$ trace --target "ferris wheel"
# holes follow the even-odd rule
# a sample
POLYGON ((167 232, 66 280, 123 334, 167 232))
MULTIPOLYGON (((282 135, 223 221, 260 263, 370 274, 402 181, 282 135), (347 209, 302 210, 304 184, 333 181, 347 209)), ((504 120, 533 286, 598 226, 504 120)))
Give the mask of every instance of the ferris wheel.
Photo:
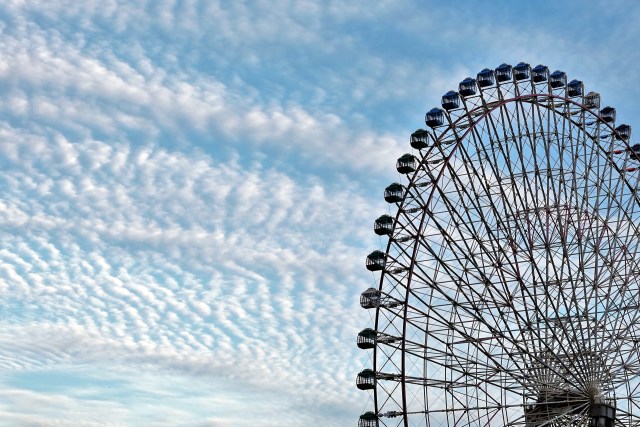
POLYGON ((419 129, 410 136, 414 154, 404 154, 395 164, 404 181, 389 185, 383 193, 393 212, 375 219, 374 231, 383 238, 386 250, 369 253, 365 266, 374 273, 376 285, 360 294, 361 307, 375 311, 374 326, 358 333, 357 346, 372 353, 372 365, 357 375, 356 386, 372 394, 373 407, 359 418, 359 427, 390 426, 581 426, 588 427, 640 426, 640 200, 638 191, 640 144, 631 145, 631 126, 616 124, 616 110, 600 106, 600 94, 585 91, 582 81, 567 82, 566 73, 521 63, 481 70, 475 78, 467 78, 442 97, 442 106, 425 113, 428 130, 419 129))

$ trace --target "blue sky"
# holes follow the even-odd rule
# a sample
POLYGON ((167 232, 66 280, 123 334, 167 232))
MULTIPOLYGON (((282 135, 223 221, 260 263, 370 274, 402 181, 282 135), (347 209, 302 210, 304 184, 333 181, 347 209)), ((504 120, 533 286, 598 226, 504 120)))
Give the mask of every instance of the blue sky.
POLYGON ((441 95, 483 68, 524 61, 564 70, 618 109, 619 121, 633 125, 640 114, 638 78, 640 3, 629 1, 494 1, 259 1, 8 0, 0 4, 0 405, 0 426, 246 426, 355 425, 360 414, 373 406, 368 394, 355 388, 355 374, 372 363, 354 344, 357 331, 372 325, 372 314, 359 308, 358 295, 378 280, 363 267, 366 254, 384 244, 372 231, 373 220, 390 209, 381 198, 385 185, 400 178, 394 168, 395 160, 409 149, 409 134, 423 125, 424 112, 439 104, 441 95))

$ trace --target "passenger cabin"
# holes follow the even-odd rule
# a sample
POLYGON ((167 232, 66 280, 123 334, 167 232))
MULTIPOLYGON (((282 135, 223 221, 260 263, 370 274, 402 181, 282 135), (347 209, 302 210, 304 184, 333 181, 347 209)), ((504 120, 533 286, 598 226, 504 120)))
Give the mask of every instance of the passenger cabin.
POLYGON ((477 91, 476 84, 476 80, 470 77, 468 77, 459 83, 459 89, 458 91, 461 96, 465 97, 475 95, 477 91))
POLYGON ((505 63, 502 64, 496 68, 495 73, 496 80, 499 82, 504 82, 511 81, 512 79, 512 66, 505 63))
POLYGON ((378 418, 374 412, 370 411, 368 411, 361 415, 358 422, 358 427, 378 427, 378 418))
POLYGON ((553 88, 558 88, 565 87, 567 83, 567 77, 565 72, 559 70, 555 70, 549 77, 549 85, 553 88))
POLYGON ((357 341, 357 346, 361 349, 370 349, 375 348, 377 335, 376 331, 370 328, 365 328, 358 334, 357 341))
POLYGON ((453 90, 449 91, 442 97, 441 102, 443 108, 448 111, 451 110, 456 109, 460 107, 460 97, 458 93, 453 90))
POLYGON ((495 81, 494 71, 490 69, 486 68, 477 74, 477 85, 482 88, 487 87, 494 85, 495 81))
POLYGON ((404 194, 404 188, 401 184, 397 183, 393 183, 386 188, 384 194, 384 199, 389 203, 396 203, 402 201, 404 194))
POLYGON ((443 125, 445 121, 444 115, 444 111, 438 108, 434 108, 430 110, 430 111, 426 113, 425 120, 426 125, 432 128, 438 127, 443 125))
POLYGON ((423 129, 419 129, 411 134, 410 144, 412 148, 420 150, 428 147, 429 135, 428 131, 423 129))
POLYGON ((514 76, 515 80, 519 81, 520 80, 525 80, 530 78, 531 70, 530 64, 522 62, 518 63, 513 69, 514 76))
POLYGON ((416 157, 412 155, 407 153, 402 156, 397 160, 396 164, 396 168, 399 173, 406 174, 413 172, 417 169, 418 163, 416 157))
POLYGON ((591 109, 599 109, 600 107, 600 94, 595 92, 590 92, 585 96, 584 105, 585 107, 591 109))
POLYGON ((631 146, 630 151, 631 152, 630 157, 634 160, 640 160, 640 144, 633 144, 635 145, 631 146))
POLYGON ((616 112, 615 108, 608 106, 600 110, 600 115, 603 121, 608 123, 612 123, 615 122, 616 116, 616 112))
POLYGON ((375 388, 376 376, 375 372, 370 369, 365 369, 357 375, 356 384, 357 388, 361 390, 370 390, 375 388))
POLYGON ((394 221, 392 217, 388 215, 383 215, 375 220, 374 225, 374 232, 378 235, 388 235, 392 234, 393 230, 393 221, 394 221))
POLYGON ((374 288, 369 288, 362 293, 360 297, 360 304, 362 308, 367 309, 375 308, 381 306, 381 292, 374 288))
POLYGON ((371 252, 367 257, 366 262, 366 268, 371 271, 376 271, 383 270, 386 264, 386 257, 385 253, 378 250, 371 252))
POLYGON ((567 86, 567 92, 569 97, 578 97, 583 95, 584 91, 584 86, 582 81, 577 80, 573 79, 567 86))
POLYGON ((618 140, 624 141, 628 141, 630 139, 631 133, 631 126, 624 124, 622 124, 615 129, 615 138, 618 140))
POLYGON ((547 66, 540 64, 535 67, 531 70, 532 78, 532 80, 536 83, 547 81, 549 76, 549 71, 547 66))

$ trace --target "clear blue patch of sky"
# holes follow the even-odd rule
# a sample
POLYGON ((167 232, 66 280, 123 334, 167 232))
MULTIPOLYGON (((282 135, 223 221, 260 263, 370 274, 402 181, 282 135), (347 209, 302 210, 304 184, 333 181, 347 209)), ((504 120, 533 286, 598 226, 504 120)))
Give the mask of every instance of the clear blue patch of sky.
POLYGON ((80 394, 87 398, 92 398, 102 400, 125 400, 131 397, 135 393, 127 381, 120 379, 109 379, 96 377, 95 374, 90 375, 86 373, 77 371, 51 370, 46 370, 42 371, 18 371, 9 374, 5 380, 6 384, 13 387, 45 393, 64 394, 80 394), (85 395, 84 390, 92 389, 96 392, 85 395))

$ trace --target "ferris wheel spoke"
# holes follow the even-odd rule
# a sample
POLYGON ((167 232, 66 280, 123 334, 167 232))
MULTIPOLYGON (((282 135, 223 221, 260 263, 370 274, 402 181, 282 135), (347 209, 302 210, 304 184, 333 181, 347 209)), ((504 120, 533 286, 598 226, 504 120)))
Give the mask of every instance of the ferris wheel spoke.
MULTIPOLYGON (((513 246, 514 238, 510 237, 514 231, 520 235, 524 236, 525 234, 520 224, 516 221, 515 226, 515 230, 509 225, 501 224, 501 228, 506 231, 507 237, 510 244, 508 249, 515 253, 516 250, 513 246)), ((476 150, 481 151, 488 161, 490 156, 485 145, 483 143, 483 138, 474 132, 473 139, 476 150)), ((508 265, 514 272, 516 277, 522 280, 523 277, 519 269, 519 264, 516 259, 514 263, 510 258, 506 258, 508 265)), ((506 160, 507 176, 511 176, 513 181, 514 173, 511 167, 511 161, 508 154, 501 150, 501 153, 506 160)), ((517 206, 512 207, 512 204, 506 203, 507 216, 512 218, 516 216, 515 210, 517 206)), ((496 153, 493 152, 491 167, 493 174, 498 175, 498 171, 492 166, 497 163, 496 153)), ((520 201, 520 206, 524 205, 519 193, 515 191, 515 195, 520 201)), ((529 316, 529 312, 525 312, 527 324, 531 324, 531 319, 529 316)), ((497 181, 501 191, 505 193, 505 188, 503 188, 502 183, 497 181)), ((490 135, 487 137, 492 140, 490 135)), ((515 135, 512 129, 512 135, 515 135)), ((512 292, 509 297, 513 296, 512 292)))
MULTIPOLYGON (((551 171, 554 166, 558 166, 562 177, 562 153, 551 152, 552 143, 551 138, 552 133, 556 137, 564 134, 565 129, 558 131, 557 115, 545 110, 549 123, 553 117, 553 130, 541 135, 544 143, 545 152, 544 155, 547 161, 547 170, 551 171), (558 164, 551 165, 551 158, 558 157, 558 164)), ((560 242, 559 248, 565 249, 567 247, 566 236, 562 231, 558 230, 557 235, 549 235, 555 228, 562 229, 562 223, 554 224, 555 227, 550 224, 552 222, 551 215, 546 214, 546 228, 545 245, 551 246, 552 242, 560 242)), ((555 281, 562 284, 564 263, 561 263, 559 272, 557 263, 552 261, 558 254, 547 251, 547 263, 553 271, 553 277, 549 279, 549 275, 547 271, 547 280, 555 281)), ((561 303, 565 308, 568 313, 578 307, 573 307, 575 302, 577 304, 575 291, 581 288, 576 287, 571 287, 574 291, 572 295, 567 295, 560 289, 558 293, 561 299, 555 309, 557 313, 561 303)), ((583 322, 577 322, 569 321, 570 335, 583 341, 585 340, 584 331, 581 326, 583 322)), ((561 200, 556 189, 555 185, 551 185, 551 175, 547 174, 546 194, 553 197, 554 205, 560 204, 561 200)), ((579 347, 573 347, 572 352, 579 347)), ((547 205, 552 204, 548 200, 547 205)), ((539 104, 537 109, 540 110, 539 104)), ((569 280, 571 283, 571 276, 569 280)))
MULTIPOLYGON (((541 279, 548 283, 553 282, 562 283, 562 279, 563 275, 562 270, 558 271, 555 267, 555 263, 551 263, 554 271, 554 277, 549 277, 547 273, 546 277, 541 273, 540 275, 541 279)), ((545 147, 547 147, 549 147, 550 143, 548 137, 554 133, 557 135, 557 132, 548 132, 546 133, 540 132, 541 137, 545 140, 545 147)), ((550 230, 553 228, 549 226, 550 215, 546 215, 547 223, 542 223, 538 226, 543 229, 550 230)), ((578 332, 582 335, 584 331, 576 331, 574 325, 574 324, 570 322, 570 326, 572 334, 577 334, 578 332)), ((563 177, 562 157, 563 156, 559 155, 559 170, 563 177)), ((554 199, 559 201, 553 204, 556 206, 562 205, 562 199, 556 194, 554 199)), ((558 313, 557 306, 552 306, 553 311, 554 310, 556 318, 561 318, 562 313, 558 313)), ((565 307, 567 304, 566 296, 562 293, 559 294, 564 300, 565 307)), ((545 236, 544 241, 548 242, 552 240, 549 236, 545 236)), ((550 170, 555 166, 547 163, 547 169, 550 170)), ((550 254, 547 251, 547 263, 550 259, 549 255, 554 256, 554 253, 550 254)), ((562 241, 562 237, 561 232, 557 239, 562 241)), ((546 156, 551 157, 549 152, 547 148, 546 156)), ((534 169, 539 170, 540 168, 537 164, 534 169)), ((568 281, 572 282, 573 280, 570 276, 568 281)), ((539 112, 538 117, 540 117, 543 115, 539 112)), ((575 346, 572 351, 576 351, 575 346)), ((548 189, 547 191, 548 195, 550 192, 548 189)), ((547 202, 548 205, 552 203, 547 202)), ((520 114, 523 116, 525 114, 520 114)), ((521 111, 523 108, 520 108, 521 111)))
MULTIPOLYGON (((521 203, 523 204, 521 205, 528 206, 528 203, 524 202, 525 203, 521 203)), ((541 276, 543 275, 539 272, 539 271, 538 269, 538 275, 541 276)), ((519 154, 522 156, 522 153, 519 154)), ((494 128, 496 127, 494 124, 494 128)), ((519 195, 517 192, 516 195, 517 193, 519 197, 519 195)), ((537 305, 536 308, 538 308, 537 305)))
MULTIPOLYGON (((485 325, 494 335, 496 332, 495 322, 486 322, 486 319, 482 318, 478 318, 477 314, 470 309, 470 307, 466 307, 467 314, 473 316, 475 320, 485 325)), ((501 335, 499 337, 505 340, 499 340, 500 346, 505 352, 509 352, 514 346, 521 345, 521 343, 517 343, 508 337, 501 335), (506 345, 504 341, 508 342, 511 345, 506 345)), ((448 327, 452 330, 456 331, 463 336, 462 332, 456 328, 452 322, 445 318, 441 318, 439 321, 443 324, 449 323, 448 327)), ((485 348, 480 348, 483 352, 493 359, 493 362, 500 364, 485 348)), ((431 310, 431 318, 438 317, 435 315, 440 313, 436 310, 431 310)), ((472 342, 476 339, 471 336, 467 336, 466 339, 472 342)), ((522 370, 525 366, 517 366, 517 369, 522 370)), ((560 376, 564 375, 558 371, 555 372, 560 376)), ((433 285, 434 289, 438 289, 438 285, 433 285)), ((463 310, 464 306, 460 305, 463 310)), ((552 366, 550 369, 555 370, 552 366)))

